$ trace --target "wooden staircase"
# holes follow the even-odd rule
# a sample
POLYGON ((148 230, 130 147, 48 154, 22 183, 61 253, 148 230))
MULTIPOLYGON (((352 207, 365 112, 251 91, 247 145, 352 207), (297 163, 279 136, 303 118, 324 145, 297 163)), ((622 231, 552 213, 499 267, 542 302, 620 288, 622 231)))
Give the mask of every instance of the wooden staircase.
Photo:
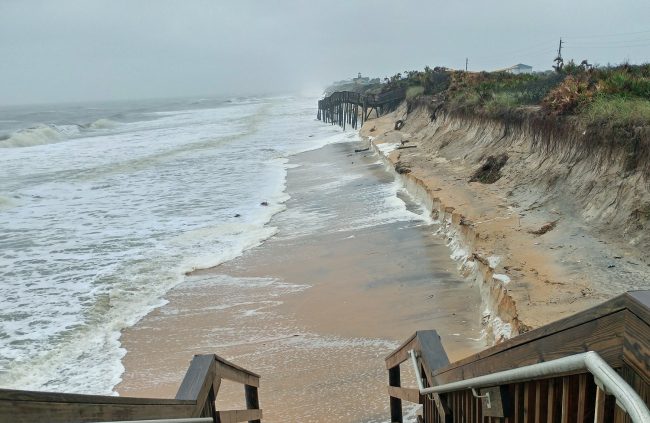
POLYGON ((38 392, 0 389, 0 423, 30 423, 41 422, 56 423, 155 420, 183 419, 183 422, 199 423, 204 421, 220 423, 232 423, 241 422, 260 423, 262 416, 258 398, 259 376, 228 361, 214 354, 194 356, 178 391, 175 399, 158 399, 38 392), (216 410, 215 403, 222 379, 243 384, 247 410, 216 410))
POLYGON ((419 388, 405 388, 401 386, 400 365, 410 359, 409 350, 416 356, 416 370, 421 374, 423 387, 434 387, 494 374, 593 351, 599 355, 636 393, 647 409, 650 402, 650 291, 638 291, 624 294, 601 305, 529 332, 456 362, 450 364, 436 330, 418 331, 385 359, 388 372, 391 422, 403 422, 402 401, 423 405, 419 421, 427 423, 449 422, 458 423, 489 422, 525 423, 534 422, 552 423, 587 422, 632 422, 631 418, 602 382, 585 370, 558 373, 474 389, 463 388, 442 394, 422 395, 419 388), (491 401, 489 408, 485 397, 489 392, 491 401))
MULTIPOLYGON (((388 373, 391 422, 403 422, 402 402, 421 405, 418 421, 424 423, 522 423, 627 422, 650 423, 648 408, 650 401, 650 290, 624 294, 601 305, 529 332, 451 364, 435 330, 418 331, 384 359, 388 373), (557 367, 552 363, 568 361, 575 363, 584 357, 597 359, 619 381, 605 380, 606 376, 588 367, 557 367), (413 364, 416 387, 403 387, 401 365, 407 362, 413 364), (630 398, 611 388, 615 382, 632 392, 630 398), (542 367, 548 370, 535 373, 535 377, 522 378, 522 372, 542 367), (486 380, 501 380, 497 384, 486 380)), ((24 423, 41 422, 60 423, 138 421, 176 423, 259 423, 263 419, 258 397, 259 376, 216 355, 195 355, 174 399, 153 399, 5 390, 0 390, 0 423, 24 423), (242 410, 217 410, 215 402, 223 379, 242 384, 247 408, 242 410)))

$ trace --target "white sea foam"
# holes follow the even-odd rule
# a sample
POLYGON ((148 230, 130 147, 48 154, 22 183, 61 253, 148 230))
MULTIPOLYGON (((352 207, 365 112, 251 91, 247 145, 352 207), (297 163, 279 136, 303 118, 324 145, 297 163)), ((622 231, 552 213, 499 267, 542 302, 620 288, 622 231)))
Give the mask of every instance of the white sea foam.
POLYGON ((495 279, 501 282, 505 285, 509 284, 511 280, 510 277, 504 274, 493 274, 493 279, 495 279))
POLYGON ((313 102, 251 99, 222 107, 146 114, 146 119, 117 124, 102 118, 81 131, 78 126, 41 126, 15 134, 0 143, 5 147, 32 146, 28 148, 7 148, 0 157, 0 185, 5 191, 0 198, 0 227, 7 229, 0 236, 0 311, 0 387, 110 394, 123 371, 120 360, 124 354, 119 342, 120 330, 135 323, 150 311, 163 304, 162 295, 184 279, 186 271, 213 266, 233 258, 276 233, 276 228, 267 225, 273 215, 285 209, 288 155, 336 142, 349 142, 350 134, 312 120, 313 102))
POLYGON ((493 269, 495 269, 501 261, 501 258, 497 256, 490 256, 487 258, 489 266, 493 269))
POLYGON ((387 156, 393 151, 397 149, 400 145, 399 143, 377 143, 379 144, 375 144, 381 153, 387 156))

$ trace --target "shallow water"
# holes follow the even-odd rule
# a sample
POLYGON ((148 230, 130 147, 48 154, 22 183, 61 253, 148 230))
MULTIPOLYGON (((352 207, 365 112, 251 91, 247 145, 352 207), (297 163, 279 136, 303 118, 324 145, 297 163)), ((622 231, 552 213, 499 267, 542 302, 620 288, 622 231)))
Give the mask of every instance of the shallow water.
MULTIPOLYGON (((267 421, 298 421, 383 422, 388 420, 388 399, 385 393, 387 376, 382 358, 416 330, 437 329, 452 359, 482 348, 478 291, 459 276, 444 240, 435 235, 437 227, 424 209, 412 200, 373 154, 353 154, 359 142, 354 135, 348 140, 289 158, 286 209, 270 219, 277 232, 263 244, 215 268, 196 271, 167 295, 169 303, 147 316, 134 327, 125 331, 121 341, 128 350, 125 360, 126 371, 118 392, 131 396, 173 396, 193 354, 216 353, 261 375, 260 399, 267 421)), ((220 389, 218 404, 225 410, 242 407, 241 386, 225 386, 220 389)), ((406 385, 415 386, 415 379, 408 379, 408 364, 404 380, 406 385)))

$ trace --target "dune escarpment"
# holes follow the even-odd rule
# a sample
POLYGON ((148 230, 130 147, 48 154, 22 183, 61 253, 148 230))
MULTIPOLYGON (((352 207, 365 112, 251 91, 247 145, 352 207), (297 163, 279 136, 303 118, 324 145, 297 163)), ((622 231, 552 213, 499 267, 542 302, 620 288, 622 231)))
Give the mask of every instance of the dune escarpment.
POLYGON ((640 145, 634 135, 613 139, 594 130, 581 131, 569 123, 540 119, 538 114, 522 109, 516 118, 501 119, 456 114, 434 99, 426 98, 415 104, 403 105, 394 112, 365 123, 361 132, 393 165, 411 194, 422 199, 441 223, 441 233, 446 236, 462 273, 473 279, 483 298, 483 321, 489 341, 496 342, 589 307, 625 291, 650 287, 650 262, 644 252, 650 245, 650 194, 646 155, 647 146, 640 145), (394 128, 397 119, 405 123, 399 131, 394 128))

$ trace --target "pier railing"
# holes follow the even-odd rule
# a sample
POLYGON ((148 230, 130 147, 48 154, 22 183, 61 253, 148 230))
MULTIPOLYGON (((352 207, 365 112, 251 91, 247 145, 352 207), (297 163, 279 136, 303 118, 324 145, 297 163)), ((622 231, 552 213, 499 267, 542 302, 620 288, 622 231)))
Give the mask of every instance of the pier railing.
POLYGON ((359 114, 361 117, 361 124, 368 119, 374 109, 377 117, 386 112, 393 109, 406 98, 406 90, 402 88, 398 88, 381 94, 370 94, 366 95, 355 92, 347 91, 335 92, 318 102, 318 109, 317 118, 327 123, 337 124, 345 129, 347 124, 356 129, 358 126, 359 114))
POLYGON ((650 400, 650 291, 638 291, 624 294, 601 305, 529 332, 454 363, 449 362, 439 337, 435 331, 419 331, 386 358, 389 380, 388 392, 390 397, 391 422, 402 422, 402 400, 422 405, 420 421, 428 423, 436 422, 509 422, 646 422, 650 400), (401 387, 400 364, 410 361, 421 378, 413 389, 401 387))
POLYGON ((259 423, 263 417, 258 398, 259 376, 228 361, 214 354, 194 356, 177 393, 175 399, 158 399, 38 392, 0 389, 0 422, 25 423, 41 422, 64 423, 151 420, 160 420, 181 419, 188 422, 212 421, 216 423, 231 423, 242 422, 259 423), (217 410, 215 403, 222 379, 243 384, 247 409, 241 410, 217 410))

